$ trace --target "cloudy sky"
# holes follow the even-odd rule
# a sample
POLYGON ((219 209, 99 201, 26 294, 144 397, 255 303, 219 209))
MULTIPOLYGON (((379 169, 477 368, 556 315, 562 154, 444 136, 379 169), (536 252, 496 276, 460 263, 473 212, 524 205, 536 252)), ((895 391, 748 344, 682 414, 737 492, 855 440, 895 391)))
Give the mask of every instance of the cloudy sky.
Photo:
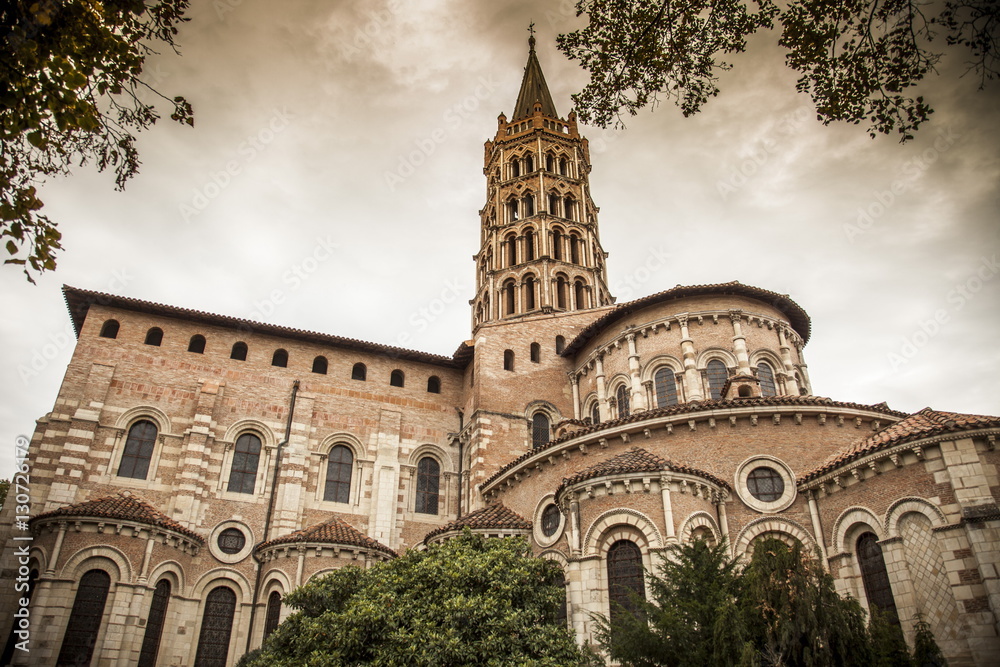
MULTIPOLYGON (((194 129, 164 121, 140 137, 141 172, 121 194, 110 176, 85 167, 44 187, 45 212, 60 224, 64 241, 58 269, 28 285, 15 268, 1 270, 0 478, 11 475, 15 439, 51 409, 73 348, 70 322, 60 291, 62 284, 448 355, 468 336, 479 218, 485 195, 481 144, 495 132, 497 114, 512 111, 526 57, 527 24, 536 22, 540 60, 558 110, 564 116, 587 77, 555 49, 555 35, 580 25, 567 1, 338 2, 202 0, 179 35, 182 56, 164 55, 148 63, 152 81, 166 95, 184 94, 196 110, 194 129)), ((639 115, 622 132, 587 128, 594 166, 591 178, 613 294, 622 302, 678 285, 738 281, 791 295, 812 317, 814 336, 804 351, 816 394, 914 412, 926 406, 960 412, 998 414, 1000 252, 1000 85, 982 94, 953 57, 924 89, 936 112, 914 141, 901 146, 893 136, 871 140, 861 126, 820 126, 770 34, 755 40, 702 113, 686 120, 672 104, 639 115)))

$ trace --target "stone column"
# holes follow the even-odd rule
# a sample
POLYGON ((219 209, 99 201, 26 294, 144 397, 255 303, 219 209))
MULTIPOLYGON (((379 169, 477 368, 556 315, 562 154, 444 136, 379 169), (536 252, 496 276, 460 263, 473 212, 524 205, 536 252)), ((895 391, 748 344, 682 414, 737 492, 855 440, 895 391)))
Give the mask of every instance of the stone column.
POLYGON ((676 539, 674 521, 669 487, 671 479, 670 475, 662 475, 660 479, 661 494, 664 517, 664 522, 667 540, 676 539))
POLYGON ((729 310, 729 316, 733 326, 734 331, 733 342, 734 350, 737 360, 737 374, 744 375, 751 375, 746 340, 742 331, 742 311, 737 309, 729 310))
POLYGON ((642 389, 641 379, 639 374, 640 368, 639 356, 637 352, 636 342, 634 333, 629 333, 626 337, 628 343, 632 412, 642 412, 648 410, 648 405, 642 389))
POLYGON ((600 418, 602 422, 608 421, 611 417, 608 401, 603 362, 603 353, 598 353, 595 360, 597 394, 599 405, 600 418))
POLYGON ((682 338, 681 343, 684 367, 684 383, 685 393, 688 401, 698 401, 703 400, 703 392, 701 379, 696 366, 696 352, 693 340, 689 337, 688 318, 686 314, 677 317, 680 325, 682 338))
POLYGON ((570 378, 573 401, 574 419, 580 420, 581 416, 580 396, 579 387, 579 378, 578 373, 574 372, 569 374, 570 378))
POLYGON ((732 541, 729 529, 727 513, 725 505, 725 499, 721 493, 715 499, 720 529, 722 533, 721 539, 724 539, 728 546, 728 550, 731 558, 735 553, 735 546, 732 541))
POLYGON ((812 522, 813 532, 822 557, 821 563, 826 570, 828 565, 827 560, 828 555, 826 545, 816 498, 817 490, 813 489, 807 492, 808 498, 808 505, 812 522))
POLYGON ((780 355, 784 369, 785 383, 785 390, 787 395, 799 395, 798 383, 795 378, 795 370, 790 353, 790 347, 788 339, 788 332, 784 325, 778 325, 778 331, 780 355))

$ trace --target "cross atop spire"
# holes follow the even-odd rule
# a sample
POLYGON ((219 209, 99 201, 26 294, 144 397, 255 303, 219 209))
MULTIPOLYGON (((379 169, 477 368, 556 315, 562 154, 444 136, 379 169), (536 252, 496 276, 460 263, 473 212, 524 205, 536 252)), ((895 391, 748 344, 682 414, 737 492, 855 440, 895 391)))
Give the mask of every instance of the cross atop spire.
POLYGON ((511 120, 513 121, 532 116, 535 102, 541 103, 543 114, 554 118, 559 118, 556 110, 535 52, 534 22, 529 27, 529 53, 520 90, 511 120))

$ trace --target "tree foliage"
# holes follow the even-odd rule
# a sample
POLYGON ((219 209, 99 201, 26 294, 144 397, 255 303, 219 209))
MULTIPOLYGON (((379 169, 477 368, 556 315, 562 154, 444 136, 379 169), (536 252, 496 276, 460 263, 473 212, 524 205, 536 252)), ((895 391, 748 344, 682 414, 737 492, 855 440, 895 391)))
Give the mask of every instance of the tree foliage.
POLYGON ((240 667, 281 667, 363 665, 435 666, 492 665, 568 666, 590 664, 593 656, 579 649, 564 623, 556 621, 557 608, 564 602, 557 564, 533 557, 524 539, 487 539, 467 533, 461 536, 365 569, 347 567, 318 578, 286 596, 285 602, 297 610, 268 637, 261 651, 245 656, 240 667))
POLYGON ((160 114, 148 99, 158 97, 170 103, 172 120, 193 125, 192 107, 183 97, 166 98, 142 78, 145 60, 161 43, 172 48, 189 0, 9 0, 0 7, 0 139, 0 237, 8 256, 4 263, 21 265, 27 278, 55 267, 55 256, 61 245, 56 223, 43 214, 37 188, 49 176, 67 174, 72 166, 93 162, 101 170, 114 169, 118 190, 137 172, 140 164, 133 133, 154 125, 160 114))
POLYGON ((780 45, 787 48, 786 65, 800 74, 796 89, 811 96, 821 122, 867 123, 871 136, 895 132, 906 142, 933 111, 922 96, 910 96, 909 89, 924 78, 942 58, 941 46, 963 53, 981 88, 1000 73, 1000 6, 993 0, 944 0, 930 17, 922 0, 792 0, 786 4, 770 0, 577 0, 577 14, 589 16, 586 28, 558 36, 559 49, 590 73, 590 83, 573 98, 580 120, 602 126, 623 126, 623 115, 634 115, 644 106, 657 104, 661 96, 674 101, 686 116, 699 112, 708 99, 719 94, 718 74, 732 68, 729 57, 746 49, 748 37, 761 30, 780 30, 780 45))

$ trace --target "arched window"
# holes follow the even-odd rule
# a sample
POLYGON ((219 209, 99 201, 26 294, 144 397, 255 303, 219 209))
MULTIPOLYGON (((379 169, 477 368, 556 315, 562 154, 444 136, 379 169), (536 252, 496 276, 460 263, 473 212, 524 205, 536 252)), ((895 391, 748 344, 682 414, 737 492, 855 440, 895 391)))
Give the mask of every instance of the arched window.
POLYGON ((633 614, 638 611, 638 606, 633 598, 633 594, 645 598, 641 551, 634 542, 627 540, 618 540, 608 549, 607 560, 610 612, 612 623, 624 613, 633 614))
POLYGON ((595 401, 591 408, 591 424, 596 425, 600 423, 600 407, 599 402, 595 401))
POLYGON ((171 591, 171 585, 168 579, 160 579, 154 590, 149 610, 139 659, 137 664, 151 667, 155 665, 161 638, 164 621, 171 591))
POLYGON ((163 330, 157 327, 153 327, 148 330, 144 342, 146 345, 157 346, 161 346, 163 335, 163 330))
POLYGON ((761 391, 763 396, 775 396, 777 392, 775 382, 773 368, 766 362, 760 362, 757 366, 758 375, 761 391))
POLYGON ((576 220, 575 201, 572 197, 566 197, 564 200, 564 213, 563 217, 567 219, 576 220))
POLYGON ((534 448, 542 447, 550 442, 550 420, 546 414, 540 412, 533 414, 532 421, 532 444, 534 448))
POLYGON ((560 603, 557 609, 555 619, 557 623, 565 625, 567 622, 567 602, 565 573, 560 568, 560 571, 556 578, 555 584, 559 587, 560 591, 559 600, 560 603))
POLYGON ((507 205, 508 215, 508 222, 514 222, 520 220, 518 203, 516 199, 509 200, 507 205))
MULTIPOLYGON (((559 207, 560 197, 555 193, 550 193, 548 197, 548 211, 551 215, 555 216, 559 216, 559 207)), ((558 253, 554 257, 559 258, 558 253)))
POLYGON ((517 158, 511 161, 511 177, 519 177, 521 172, 520 167, 520 162, 517 158))
POLYGON ((567 309, 567 296, 568 286, 566 278, 561 275, 557 277, 556 292, 556 307, 562 309, 567 309))
POLYGON ((630 395, 629 388, 623 384, 618 387, 616 394, 616 399, 618 410, 618 418, 623 418, 630 415, 630 395))
POLYGON ((326 481, 324 492, 324 500, 342 503, 350 503, 350 491, 354 460, 352 451, 344 445, 337 445, 331 449, 328 458, 326 481))
POLYGON ((508 349, 504 351, 503 363, 503 367, 505 371, 514 371, 514 361, 515 359, 513 350, 508 349))
POLYGON ((157 428, 151 421, 143 420, 135 423, 130 427, 117 476, 137 479, 146 479, 154 449, 157 435, 157 428))
POLYGON ((876 534, 867 531, 857 539, 856 551, 866 597, 871 611, 878 609, 888 616, 892 622, 898 624, 898 616, 882 552, 876 534))
POLYGON ((322 356, 317 356, 314 360, 312 367, 312 372, 319 374, 327 374, 328 366, 328 361, 326 357, 322 356))
POLYGON ((541 346, 537 342, 533 342, 530 346, 530 358, 531 362, 536 363, 540 363, 540 354, 541 346))
POLYGON ((525 173, 528 174, 532 173, 534 170, 534 163, 532 154, 527 154, 524 158, 524 163, 525 173))
POLYGON ((228 487, 228 491, 232 492, 252 494, 254 491, 261 450, 261 440, 255 435, 251 433, 246 433, 238 437, 235 445, 228 487))
POLYGON ((288 354, 286 350, 282 349, 278 349, 273 353, 272 360, 272 366, 279 367, 287 367, 288 359, 288 354))
POLYGON ((210 592, 206 598, 194 667, 226 667, 233 621, 237 598, 235 592, 227 586, 218 586, 210 592))
POLYGON ((720 400, 722 396, 722 390, 728 378, 728 373, 725 364, 721 361, 717 359, 710 360, 705 368, 712 400, 720 400))
POLYGON ((573 233, 570 237, 570 261, 574 264, 580 264, 580 237, 573 233))
POLYGON ((517 264, 517 257, 516 236, 512 234, 506 238, 508 264, 506 266, 513 266, 517 264))
POLYGON ((281 601, 281 594, 277 591, 273 591, 269 594, 266 611, 264 631, 264 638, 270 635, 277 628, 280 623, 281 601))
POLYGON ((420 513, 437 515, 439 503, 440 465, 434 458, 427 456, 420 459, 417 468, 417 483, 415 512, 420 513))
POLYGON ((531 261, 535 259, 535 233, 531 228, 525 231, 525 257, 526 261, 531 261))
POLYGON ((236 342, 232 348, 230 358, 236 360, 245 361, 247 357, 248 347, 245 342, 236 342))
POLYGON ((586 308, 585 295, 585 289, 584 284, 580 279, 574 282, 574 291, 575 309, 581 309, 586 308))
POLYGON ((670 367, 665 367, 657 370, 654 376, 654 385, 658 409, 678 404, 678 400, 677 387, 674 372, 670 367))
POLYGON ((366 381, 366 368, 365 364, 359 362, 355 364, 352 368, 352 374, 351 376, 352 380, 366 381))
POLYGON ((555 160, 553 154, 546 154, 546 171, 553 172, 555 171, 555 160))
POLYGON ((427 386, 427 391, 431 393, 441 394, 441 383, 440 379, 436 376, 429 376, 427 386))
POLYGON ((189 343, 188 351, 194 353, 203 354, 206 346, 206 340, 204 336, 197 334, 192 336, 189 343))
POLYGON ((535 309, 535 290, 536 282, 534 276, 529 274, 524 278, 524 294, 525 298, 524 302, 525 310, 529 311, 535 309))
POLYGON ((390 377, 390 386, 399 387, 404 387, 404 383, 405 377, 403 371, 399 369, 396 369, 391 372, 390 377))
POLYGON ((568 165, 567 161, 565 157, 564 157, 559 160, 559 173, 564 176, 568 174, 568 165))
POLYGON ((503 288, 504 292, 505 308, 506 315, 511 315, 515 313, 516 306, 515 291, 515 284, 513 280, 506 282, 503 288))
MULTIPOLYGON (((554 259, 561 260, 562 258, 562 251, 563 235, 560 229, 555 229, 552 233, 552 255, 554 259)), ((554 210, 550 211, 554 214, 554 210)))
POLYGON ((555 348, 556 354, 562 354, 565 348, 565 337, 558 335, 555 340, 555 348))
POLYGON ((110 586, 110 577, 104 570, 94 569, 85 573, 80 580, 56 665, 80 665, 85 667, 89 665, 96 645, 110 586))
POLYGON ((101 337, 115 339, 118 335, 120 326, 117 320, 112 319, 104 322, 99 335, 101 337))

